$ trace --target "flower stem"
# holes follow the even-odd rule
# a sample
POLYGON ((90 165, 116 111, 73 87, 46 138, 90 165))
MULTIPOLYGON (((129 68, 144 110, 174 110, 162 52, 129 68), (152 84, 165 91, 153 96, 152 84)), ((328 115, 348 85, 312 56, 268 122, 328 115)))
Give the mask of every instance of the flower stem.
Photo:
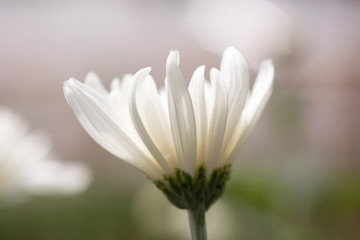
POLYGON ((190 225, 191 230, 192 240, 207 240, 206 226, 205 215, 205 207, 203 204, 199 204, 201 205, 196 209, 188 209, 188 214, 190 225))

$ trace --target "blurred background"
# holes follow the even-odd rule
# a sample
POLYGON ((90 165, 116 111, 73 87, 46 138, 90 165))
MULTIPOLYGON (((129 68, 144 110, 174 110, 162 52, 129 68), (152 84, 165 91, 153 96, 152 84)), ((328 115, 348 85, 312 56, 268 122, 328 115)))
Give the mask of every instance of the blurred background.
POLYGON ((239 154, 224 196, 213 207, 207 216, 209 239, 264 240, 341 239, 360 240, 360 27, 360 1, 352 0, 303 1, 297 0, 286 1, 246 0, 238 1, 192 0, 104 0, 100 1, 40 0, 0 0, 0 105, 14 110, 28 122, 30 129, 46 131, 51 137, 53 150, 59 159, 72 160, 87 164, 93 172, 93 183, 87 190, 72 196, 49 196, 35 197, 26 202, 0 205, 0 240, 121 239, 190 239, 186 214, 167 204, 165 197, 137 170, 109 154, 94 142, 81 127, 63 97, 62 84, 71 76, 82 81, 87 72, 94 70, 108 87, 112 78, 150 66, 158 85, 162 86, 165 75, 165 61, 170 50, 180 50, 182 74, 189 80, 194 70, 203 63, 208 69, 220 66, 222 52, 229 44, 237 47, 244 55, 249 65, 253 80, 262 59, 272 58, 274 62, 276 75, 273 95, 262 117, 239 154))

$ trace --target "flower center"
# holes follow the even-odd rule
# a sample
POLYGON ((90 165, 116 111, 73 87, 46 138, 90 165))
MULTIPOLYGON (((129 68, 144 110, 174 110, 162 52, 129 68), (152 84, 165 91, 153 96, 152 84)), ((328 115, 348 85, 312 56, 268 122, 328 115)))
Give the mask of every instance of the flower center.
POLYGON ((177 168, 175 177, 164 176, 163 181, 154 181, 157 187, 164 193, 171 203, 181 209, 197 209, 202 206, 207 210, 221 195, 223 192, 226 181, 229 179, 230 175, 231 165, 228 165, 221 167, 214 170, 209 178, 206 177, 206 170, 203 165, 198 168, 194 178, 187 173, 177 168))

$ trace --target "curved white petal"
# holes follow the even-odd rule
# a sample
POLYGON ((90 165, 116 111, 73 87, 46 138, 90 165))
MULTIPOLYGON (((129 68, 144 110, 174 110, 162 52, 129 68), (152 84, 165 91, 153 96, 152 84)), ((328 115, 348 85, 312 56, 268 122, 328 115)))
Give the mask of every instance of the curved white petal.
POLYGON ((253 87, 253 90, 247 102, 245 107, 239 124, 235 132, 232 142, 229 147, 232 147, 232 149, 228 150, 228 156, 224 158, 224 164, 231 163, 234 159, 243 143, 253 128, 261 114, 267 103, 271 95, 274 76, 274 67, 271 60, 267 60, 262 63, 260 67, 259 72, 253 87))
POLYGON ((111 81, 110 90, 110 91, 117 90, 115 89, 120 89, 120 86, 121 82, 119 78, 115 78, 111 81))
POLYGON ((136 130, 134 126, 129 107, 129 99, 131 88, 132 76, 128 75, 122 78, 122 80, 118 82, 118 80, 113 80, 112 85, 111 91, 108 97, 107 96, 107 101, 106 105, 108 105, 112 112, 116 115, 117 119, 116 123, 124 132, 135 144, 138 148, 146 152, 147 152, 147 149, 138 135, 136 130))
POLYGON ((207 160, 206 166, 208 175, 212 173, 212 172, 217 166, 220 161, 219 157, 225 131, 228 113, 228 105, 226 91, 226 87, 219 71, 213 68, 210 73, 210 77, 213 91, 212 98, 212 105, 213 109, 212 114, 209 131, 209 140, 207 160))
POLYGON ((161 172, 155 163, 146 156, 121 129, 117 124, 117 118, 115 115, 107 105, 106 99, 102 98, 97 92, 74 79, 71 79, 64 84, 64 93, 69 104, 80 122, 84 128, 95 141, 104 148, 113 154, 121 158, 142 171, 150 177, 154 179, 161 179, 161 172))
MULTIPOLYGON (((164 86, 160 87, 158 91, 158 96, 159 94, 160 99, 159 99, 161 103, 158 103, 162 105, 165 115, 165 117, 168 123, 170 124, 169 106, 168 104, 167 87, 167 81, 165 80, 164 86)), ((172 138, 171 126, 169 125, 170 132, 171 138, 172 138)), ((173 141, 174 140, 170 141, 173 142, 173 141)))
POLYGON ((167 85, 166 83, 167 90, 170 120, 173 138, 180 167, 192 175, 195 173, 196 161, 196 151, 197 147, 196 138, 196 126, 194 112, 192 102, 186 84, 179 67, 179 54, 175 51, 171 51, 168 57, 166 67, 167 73, 166 77, 167 85))
POLYGON ((247 65, 245 59, 239 51, 233 47, 228 47, 224 52, 222 58, 220 71, 226 84, 229 96, 229 107, 232 107, 231 110, 236 110, 241 112, 246 100, 246 95, 249 88, 249 73, 247 65), (237 109, 232 109, 235 108, 235 104, 237 109))
POLYGON ((234 130, 238 124, 240 120, 241 115, 245 105, 247 96, 249 89, 249 73, 247 65, 244 58, 238 50, 233 47, 228 47, 224 52, 222 59, 221 66, 221 73, 225 82, 227 87, 228 99, 228 116, 226 129, 223 144, 222 151, 222 155, 226 148, 234 133, 234 130))
POLYGON ((196 123, 197 145, 197 150, 196 165, 197 167, 204 163, 207 157, 207 146, 208 134, 207 136, 208 131, 207 108, 205 98, 205 80, 204 76, 205 66, 201 66, 196 69, 193 75, 188 88, 192 101, 194 109, 196 123))
POLYGON ((85 77, 85 81, 84 82, 87 86, 91 87, 97 91, 99 93, 103 95, 107 95, 109 93, 103 85, 100 79, 97 74, 93 72, 89 72, 85 77))
MULTIPOLYGON (((140 70, 134 75, 133 80, 134 81, 129 98, 129 106, 133 122, 138 134, 149 151, 165 173, 168 175, 172 175, 172 170, 168 163, 153 141, 148 132, 141 117, 138 109, 138 105, 136 101, 136 94, 138 91, 140 86, 146 78, 150 72, 150 68, 146 68, 141 70, 140 70)), ((156 115, 156 112, 152 112, 150 116, 146 116, 149 117, 152 115, 156 115)), ((143 94, 141 97, 145 97, 143 94)))
POLYGON ((168 108, 164 106, 163 99, 158 90, 155 83, 153 78, 149 74, 143 83, 138 89, 137 99, 140 115, 151 138, 154 142, 172 169, 179 168, 178 162, 176 157, 176 153, 173 141, 169 118, 168 112, 168 108))
POLYGON ((208 129, 210 124, 213 109, 212 104, 211 106, 212 100, 212 87, 210 83, 211 82, 205 81, 204 86, 205 97, 206 107, 207 119, 207 123, 208 129))
POLYGON ((257 78, 256 78, 250 98, 244 110, 244 114, 246 117, 248 125, 254 125, 265 106, 272 92, 272 88, 274 76, 274 68, 273 64, 271 60, 266 60, 261 64, 257 78))

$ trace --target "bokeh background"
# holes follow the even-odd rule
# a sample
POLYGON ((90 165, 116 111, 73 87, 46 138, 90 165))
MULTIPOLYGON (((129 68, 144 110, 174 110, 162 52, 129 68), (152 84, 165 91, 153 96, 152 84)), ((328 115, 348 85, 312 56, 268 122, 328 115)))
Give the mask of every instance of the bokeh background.
POLYGON ((262 59, 272 58, 276 69, 274 92, 266 110, 239 154, 224 196, 207 215, 209 240, 221 239, 260 240, 344 239, 353 240, 360 239, 360 4, 357 0, 287 1, 245 0, 241 1, 189 0, 89 0, 85 1, 55 0, 0 0, 0 105, 11 108, 27 120, 31 129, 47 131, 51 136, 53 148, 59 158, 87 163, 94 173, 93 183, 88 190, 77 195, 64 197, 35 197, 26 202, 0 205, 0 240, 125 239, 190 239, 185 212, 178 211, 168 204, 158 190, 137 170, 109 154, 90 139, 78 122, 65 101, 62 90, 63 82, 72 76, 82 81, 88 71, 95 71, 108 87, 112 78, 150 66, 159 86, 163 85, 166 58, 170 50, 179 50, 184 77, 189 80, 195 68, 205 63, 208 71, 211 67, 219 67, 222 52, 226 46, 233 45, 243 52, 254 78, 262 59))

